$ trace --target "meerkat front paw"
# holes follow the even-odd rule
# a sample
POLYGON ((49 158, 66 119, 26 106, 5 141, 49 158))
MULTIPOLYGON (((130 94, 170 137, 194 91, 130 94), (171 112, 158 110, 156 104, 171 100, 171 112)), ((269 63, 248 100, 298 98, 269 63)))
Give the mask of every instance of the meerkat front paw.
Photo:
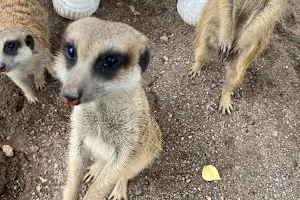
POLYGON ((123 180, 125 179, 119 179, 113 190, 108 199, 111 200, 125 200, 129 199, 127 197, 127 181, 123 180))
POLYGON ((228 38, 229 39, 220 39, 219 44, 218 42, 219 49, 220 47, 220 53, 222 54, 226 54, 224 53, 229 52, 232 47, 233 40, 232 42, 232 40, 228 38))
POLYGON ((190 66, 189 72, 189 76, 193 78, 199 77, 201 72, 200 68, 201 68, 200 64, 196 62, 195 62, 191 68, 190 66))
POLYGON ((231 49, 228 54, 224 59, 225 62, 229 62, 235 59, 239 53, 240 51, 240 50, 239 46, 234 45, 231 49))
POLYGON ((222 95, 219 106, 219 110, 222 114, 226 114, 226 112, 229 114, 231 114, 232 109, 233 110, 231 97, 230 94, 231 93, 224 95, 222 95))
POLYGON ((28 102, 31 103, 37 103, 38 102, 38 98, 33 94, 25 94, 25 98, 26 97, 28 102))
POLYGON ((89 170, 85 176, 84 175, 83 181, 86 183, 92 182, 91 181, 96 179, 99 175, 101 171, 100 161, 95 161, 92 165, 87 168, 89 170))
POLYGON ((35 86, 38 91, 44 90, 46 88, 46 84, 45 80, 41 80, 43 81, 35 82, 35 86))
POLYGON ((233 40, 229 38, 223 38, 225 39, 220 39, 219 43, 218 41, 219 51, 219 56, 220 56, 222 60, 227 59, 228 55, 229 55, 231 50, 233 47, 233 40))

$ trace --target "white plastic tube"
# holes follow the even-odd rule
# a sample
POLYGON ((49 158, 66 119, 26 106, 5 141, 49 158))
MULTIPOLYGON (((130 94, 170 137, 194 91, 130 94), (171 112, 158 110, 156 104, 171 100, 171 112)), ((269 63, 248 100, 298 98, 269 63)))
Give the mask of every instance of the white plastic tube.
POLYGON ((206 0, 178 0, 177 5, 177 9, 178 13, 181 17, 183 20, 183 21, 192 26, 196 26, 200 16, 200 14, 204 6, 204 4, 208 1, 206 0))
POLYGON ((53 5, 56 12, 61 16, 68 19, 75 20, 85 17, 91 16, 98 8, 100 3, 100 0, 53 0, 53 5))

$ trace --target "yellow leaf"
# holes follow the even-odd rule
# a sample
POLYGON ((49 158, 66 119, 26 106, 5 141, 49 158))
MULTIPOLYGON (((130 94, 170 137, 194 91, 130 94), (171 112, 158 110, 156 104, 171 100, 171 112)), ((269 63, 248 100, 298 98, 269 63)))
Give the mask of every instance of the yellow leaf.
POLYGON ((204 180, 208 181, 212 181, 221 180, 221 178, 220 178, 218 170, 212 165, 205 165, 203 168, 202 172, 202 176, 204 180))
POLYGON ((42 178, 44 177, 39 176, 39 178, 41 181, 43 183, 49 180, 47 179, 42 178))

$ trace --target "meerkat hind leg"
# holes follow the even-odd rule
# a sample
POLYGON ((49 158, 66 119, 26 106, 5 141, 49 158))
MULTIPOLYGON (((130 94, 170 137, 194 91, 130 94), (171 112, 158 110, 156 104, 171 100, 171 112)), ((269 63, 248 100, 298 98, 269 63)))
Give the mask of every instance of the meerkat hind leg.
POLYGON ((236 60, 234 60, 228 64, 226 72, 226 78, 225 85, 223 86, 221 98, 219 106, 219 110, 224 114, 227 112, 229 115, 233 109, 232 104, 231 94, 235 87, 240 83, 244 76, 246 71, 249 64, 248 55, 250 55, 245 53, 240 55, 239 56, 236 60))
POLYGON ((127 194, 127 189, 128 181, 138 175, 141 171, 147 167, 152 160, 150 157, 143 155, 137 157, 128 165, 127 170, 124 171, 122 177, 120 177, 115 186, 108 199, 111 200, 126 200, 128 199, 127 194))
MULTIPOLYGON (((196 46, 197 44, 199 45, 195 47, 195 52, 194 59, 195 59, 194 63, 191 68, 190 66, 189 72, 189 76, 190 76, 193 78, 199 77, 201 72, 201 70, 208 56, 208 51, 207 42, 204 40, 199 42, 196 41, 196 46)), ((200 40, 198 37, 196 40, 200 40)))
POLYGON ((211 56, 215 54, 216 54, 217 46, 217 37, 214 31, 209 27, 205 24, 199 24, 197 28, 197 33, 195 41, 194 54, 194 63, 191 68, 190 66, 189 72, 189 76, 193 78, 200 76, 201 70, 206 60, 211 56), (203 28, 199 28, 202 27, 203 25, 203 28))
POLYGON ((201 73, 201 70, 205 61, 200 59, 198 61, 197 59, 191 67, 190 66, 189 72, 189 76, 193 78, 199 77, 201 73))
POLYGON ((127 185, 129 180, 122 178, 120 178, 116 184, 108 199, 111 200, 127 200, 127 185))

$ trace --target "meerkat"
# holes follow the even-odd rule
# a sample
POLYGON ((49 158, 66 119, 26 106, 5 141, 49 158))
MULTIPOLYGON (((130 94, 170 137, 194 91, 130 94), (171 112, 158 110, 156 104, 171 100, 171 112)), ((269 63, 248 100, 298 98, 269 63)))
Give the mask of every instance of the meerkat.
POLYGON ((36 88, 40 90, 45 87, 45 76, 44 78, 45 67, 54 77, 55 75, 52 66, 48 26, 47 27, 48 22, 47 15, 42 6, 35 0, 1 0, 0 3, 1 12, 0 25, 0 45, 2 49, 0 52, 0 71, 10 77, 17 86, 21 88, 29 102, 37 102, 38 100, 32 87, 30 76, 33 75, 36 88))
POLYGON ((240 83, 243 78, 247 68, 252 61, 264 50, 267 45, 276 22, 280 17, 286 6, 286 0, 208 0, 204 7, 196 29, 196 36, 194 48, 194 57, 195 61, 190 70, 190 75, 194 78, 200 75, 201 68, 208 57, 219 52, 219 54, 227 64, 226 80, 223 88, 219 106, 219 110, 225 115, 226 111, 229 115, 233 109, 232 104, 231 94, 234 88, 240 83))
POLYGON ((67 27, 62 40, 63 47, 56 57, 55 62, 55 70, 63 85, 61 94, 65 102, 74 106, 71 116, 71 129, 67 173, 67 180, 63 196, 63 200, 77 200, 82 180, 88 182, 93 180, 83 200, 91 200, 100 199, 106 196, 111 188, 115 186, 108 199, 116 200, 127 199, 127 181, 133 178, 151 163, 160 153, 162 142, 160 129, 152 113, 141 82, 141 74, 149 63, 149 52, 147 48, 147 37, 126 24, 101 20, 92 16, 75 21, 67 27), (84 173, 91 157, 94 161, 87 174, 84 173))

